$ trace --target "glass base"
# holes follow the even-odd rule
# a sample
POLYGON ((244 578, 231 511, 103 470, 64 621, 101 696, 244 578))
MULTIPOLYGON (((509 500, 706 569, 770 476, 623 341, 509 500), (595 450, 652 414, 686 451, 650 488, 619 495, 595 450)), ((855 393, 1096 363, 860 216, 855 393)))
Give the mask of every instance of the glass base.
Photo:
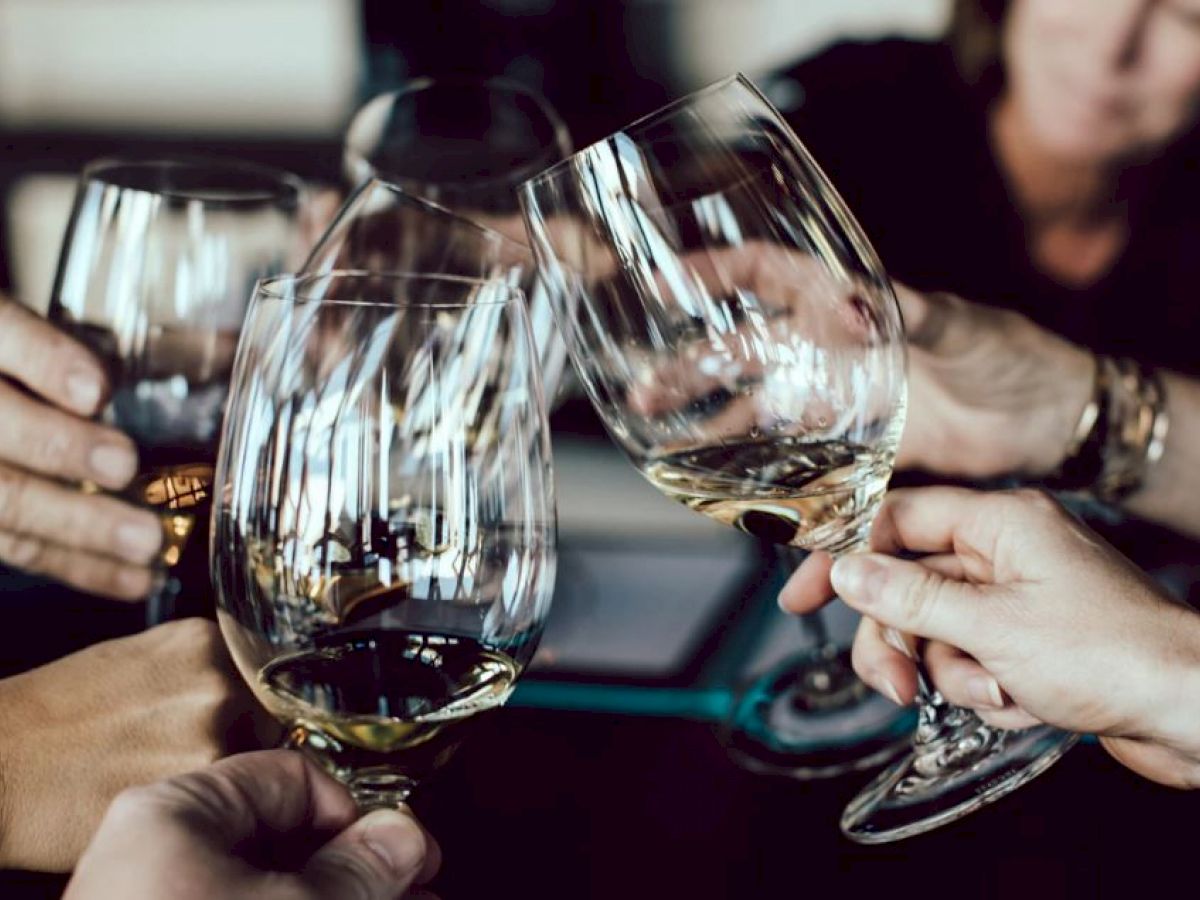
POLYGON ((960 754, 952 758, 946 747, 939 748, 938 766, 931 766, 930 749, 917 742, 915 751, 882 773, 849 804, 840 820, 843 834, 862 844, 880 844, 915 836, 957 820, 1021 787, 1049 768, 1065 754, 1079 737, 1045 725, 1019 731, 999 731, 979 723, 978 734, 964 735, 952 752, 960 754))
POLYGON ((722 731, 722 739, 731 757, 746 770, 804 780, 827 778, 882 765, 906 749, 916 716, 913 710, 900 707, 870 690, 855 675, 849 663, 849 650, 833 650, 793 657, 755 681, 739 699, 722 731))

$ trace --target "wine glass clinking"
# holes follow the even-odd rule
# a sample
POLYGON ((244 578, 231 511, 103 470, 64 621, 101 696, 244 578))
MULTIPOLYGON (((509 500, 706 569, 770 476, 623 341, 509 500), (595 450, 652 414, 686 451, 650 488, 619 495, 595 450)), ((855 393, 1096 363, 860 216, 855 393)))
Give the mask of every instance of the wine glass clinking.
MULTIPOLYGON (((864 547, 890 475, 906 409, 905 350, 901 319, 889 281, 871 247, 843 203, 784 120, 747 79, 739 75, 670 105, 548 170, 523 186, 521 200, 537 258, 548 281, 573 364, 609 431, 644 476, 669 497, 770 543, 843 555, 864 547)), ((902 838, 950 821, 1018 786, 1058 758, 1074 738, 1050 728, 1008 734, 989 727, 968 711, 950 707, 925 684, 912 754, 886 771, 848 807, 842 829, 852 838, 869 843, 902 838)), ((895 716, 846 686, 848 665, 820 646, 764 676, 743 695, 727 725, 731 749, 758 768, 785 773, 818 765, 839 771, 886 754, 895 743, 895 716), (844 747, 848 722, 860 739, 844 747)))
POLYGON ((218 436, 239 329, 255 280, 280 271, 299 249, 299 210, 305 194, 300 180, 288 173, 240 162, 212 160, 113 160, 93 162, 82 173, 60 256, 48 317, 99 355, 109 370, 114 390, 101 418, 133 437, 139 452, 139 472, 126 495, 161 512, 164 530, 163 580, 148 599, 147 622, 153 625, 178 613, 211 613, 206 548, 190 535, 207 531, 210 486, 218 436))
POLYGON ((525 179, 571 154, 570 133, 552 105, 538 93, 510 79, 449 76, 415 78, 369 100, 356 112, 347 129, 343 145, 344 173, 353 190, 313 249, 303 271, 325 271, 332 267, 386 271, 440 272, 486 278, 501 275, 521 289, 526 298, 547 401, 552 409, 570 390, 566 353, 529 246, 515 191, 525 179))
POLYGON ((454 751, 468 721, 503 704, 536 648, 549 608, 555 564, 555 515, 545 408, 522 298, 502 280, 483 281, 448 276, 336 272, 266 279, 259 284, 243 331, 217 469, 211 545, 220 627, 241 674, 266 707, 288 730, 288 744, 309 755, 347 784, 363 809, 397 805, 454 751))
POLYGON ((351 193, 312 249, 301 271, 310 274, 346 269, 391 272, 429 272, 486 280, 501 279, 520 291, 526 299, 528 318, 536 350, 543 390, 550 406, 559 392, 566 366, 566 348, 556 327, 546 287, 525 240, 524 227, 519 215, 477 215, 501 226, 507 222, 514 237, 460 215, 388 181, 372 176, 351 193))

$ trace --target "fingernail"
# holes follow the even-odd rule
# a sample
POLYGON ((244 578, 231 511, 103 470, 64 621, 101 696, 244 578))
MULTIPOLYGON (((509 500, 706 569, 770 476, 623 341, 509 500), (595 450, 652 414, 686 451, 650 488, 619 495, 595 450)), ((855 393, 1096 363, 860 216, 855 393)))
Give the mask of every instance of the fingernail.
POLYGON ((363 843, 382 860, 391 872, 398 876, 405 876, 417 870, 423 863, 426 851, 424 835, 410 817, 390 808, 373 811, 360 820, 359 827, 363 829, 362 834, 363 843))
POLYGON ((145 569, 125 568, 116 573, 116 586, 121 595, 130 597, 139 598, 147 596, 151 592, 152 584, 148 573, 145 569))
POLYGON ((868 604, 875 598, 875 583, 881 580, 884 570, 884 565, 872 556, 864 555, 842 557, 834 563, 831 572, 831 583, 838 595, 844 599, 853 598, 858 606, 868 604))
POLYGON ((967 693, 974 704, 991 708, 999 709, 1004 707, 1004 699, 997 681, 989 676, 975 676, 968 681, 966 687, 967 693))
POLYGON ((73 407, 82 414, 89 415, 94 412, 99 402, 101 394, 101 385, 94 374, 83 370, 72 373, 67 377, 66 384, 69 398, 73 407))
POLYGON ((898 706, 903 706, 907 705, 901 699, 898 691, 896 687, 890 680, 885 677, 880 677, 879 680, 882 693, 898 706))
POLYGON ((116 533, 117 543, 123 555, 131 562, 144 563, 152 559, 161 547, 163 534, 161 522, 151 514, 134 520, 128 521, 118 527, 116 533))
POLYGON ((126 447, 112 444, 101 444, 92 450, 89 459, 91 467, 97 478, 109 486, 117 487, 125 484, 134 476, 137 462, 135 454, 126 447))

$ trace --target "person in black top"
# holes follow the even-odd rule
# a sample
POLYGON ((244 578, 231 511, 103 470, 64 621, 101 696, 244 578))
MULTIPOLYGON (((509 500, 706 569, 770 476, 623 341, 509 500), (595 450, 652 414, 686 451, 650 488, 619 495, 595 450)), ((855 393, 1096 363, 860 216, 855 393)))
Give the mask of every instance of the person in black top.
MULTIPOLYGON (((837 46, 783 74, 799 101, 786 110, 791 123, 848 202, 894 279, 922 292, 946 292, 993 307, 1013 310, 1088 351, 1200 377, 1200 251, 1200 3, 1195 0, 1117 0, 1096 5, 1047 0, 959 1, 946 41, 934 44, 899 41, 837 46)), ((973 352, 982 394, 968 404, 1010 408, 1008 418, 959 415, 977 430, 958 447, 942 432, 942 445, 902 448, 902 459, 945 476, 1049 475, 1066 454, 1072 430, 1090 391, 1089 356, 1063 350, 1036 392, 1015 376, 1000 347, 992 360, 973 352), (1005 440, 1023 450, 1048 441, 1040 466, 1001 452, 1005 440), (1042 398, 1063 407, 1051 416, 1038 406, 1042 398)), ((1140 520, 1103 526, 1105 536, 1195 603, 1200 545, 1140 520)), ((923 390, 932 376, 915 349, 910 426, 920 432, 935 395, 923 390)), ((963 332, 1005 346, 981 310, 973 310, 963 332)), ((1131 494, 1127 509, 1178 527, 1174 517, 1131 494)), ((1190 391, 1165 378, 1171 406, 1190 391)), ((1183 416, 1172 416, 1175 445, 1187 435, 1183 416)), ((1006 318, 999 331, 1034 333, 1006 318)))

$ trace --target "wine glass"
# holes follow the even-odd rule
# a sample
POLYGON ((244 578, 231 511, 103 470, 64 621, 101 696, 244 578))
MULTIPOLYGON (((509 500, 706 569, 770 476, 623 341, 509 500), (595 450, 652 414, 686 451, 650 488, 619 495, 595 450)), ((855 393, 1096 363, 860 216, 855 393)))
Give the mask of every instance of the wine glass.
POLYGON ((519 226, 516 188, 528 178, 570 154, 572 147, 568 130, 552 106, 541 95, 509 80, 453 76, 409 80, 397 90, 374 97, 353 116, 344 141, 344 168, 353 185, 375 176, 454 211, 506 216, 519 226))
POLYGON ((432 201, 411 194, 398 185, 372 176, 352 192, 312 249, 301 271, 310 274, 342 269, 377 271, 440 273, 487 280, 499 277, 521 291, 527 302, 528 317, 537 354, 543 389, 550 405, 558 395, 566 367, 566 348, 557 329, 547 292, 525 238, 525 230, 519 214, 477 214, 477 218, 505 227, 508 234, 456 214, 432 201))
POLYGON ((472 720, 504 703, 536 648, 549 609, 555 562, 555 519, 548 426, 521 295, 503 282, 441 276, 336 271, 260 281, 242 336, 217 468, 211 547, 220 626, 237 667, 263 704, 288 730, 288 744, 312 757, 348 785, 363 809, 395 805, 449 756, 472 720))
MULTIPOLYGON (((530 233, 577 372, 611 434, 645 476, 669 496, 779 548, 774 555, 788 563, 789 546, 847 552, 862 542, 886 484, 903 419, 904 351, 895 299, 860 234, 781 131, 765 131, 755 106, 733 88, 702 95, 581 152, 525 185, 522 198, 530 233), (834 330, 868 316, 879 334, 834 330)), ((723 732, 733 757, 748 768, 802 778, 826 777, 879 764, 904 749, 911 715, 869 691, 854 674, 846 650, 830 642, 819 614, 799 618, 808 647, 761 676, 742 694, 723 732)))
MULTIPOLYGON (((865 546, 891 471, 906 404, 904 337, 896 299, 879 261, 846 207, 781 116, 744 76, 736 76, 675 103, 579 153, 524 185, 521 198, 537 258, 549 282, 574 367, 609 431, 644 476, 664 493, 700 512, 776 544, 845 555, 865 546)), ((924 684, 913 753, 880 776, 848 809, 842 827, 854 840, 878 842, 906 837, 952 820, 1023 783, 1058 758, 1074 738, 1047 727, 1007 733, 989 727, 968 711, 949 706, 924 684)), ((804 764, 806 737, 830 713, 819 696, 842 679, 827 651, 806 654, 752 686, 735 709, 730 726, 740 754, 756 755, 763 767, 786 770, 789 750, 804 764)), ((869 722, 885 742, 888 732, 865 703, 842 700, 842 718, 869 722)))
POLYGON ((298 248, 302 182, 288 173, 239 162, 211 160, 114 160, 91 163, 82 173, 61 252, 48 317, 94 351, 109 368, 114 392, 101 417, 133 438, 139 450, 139 472, 125 496, 160 512, 164 528, 163 579, 147 601, 149 625, 183 612, 211 614, 205 547, 189 537, 206 529, 212 468, 238 333, 255 280, 280 270, 298 248))

